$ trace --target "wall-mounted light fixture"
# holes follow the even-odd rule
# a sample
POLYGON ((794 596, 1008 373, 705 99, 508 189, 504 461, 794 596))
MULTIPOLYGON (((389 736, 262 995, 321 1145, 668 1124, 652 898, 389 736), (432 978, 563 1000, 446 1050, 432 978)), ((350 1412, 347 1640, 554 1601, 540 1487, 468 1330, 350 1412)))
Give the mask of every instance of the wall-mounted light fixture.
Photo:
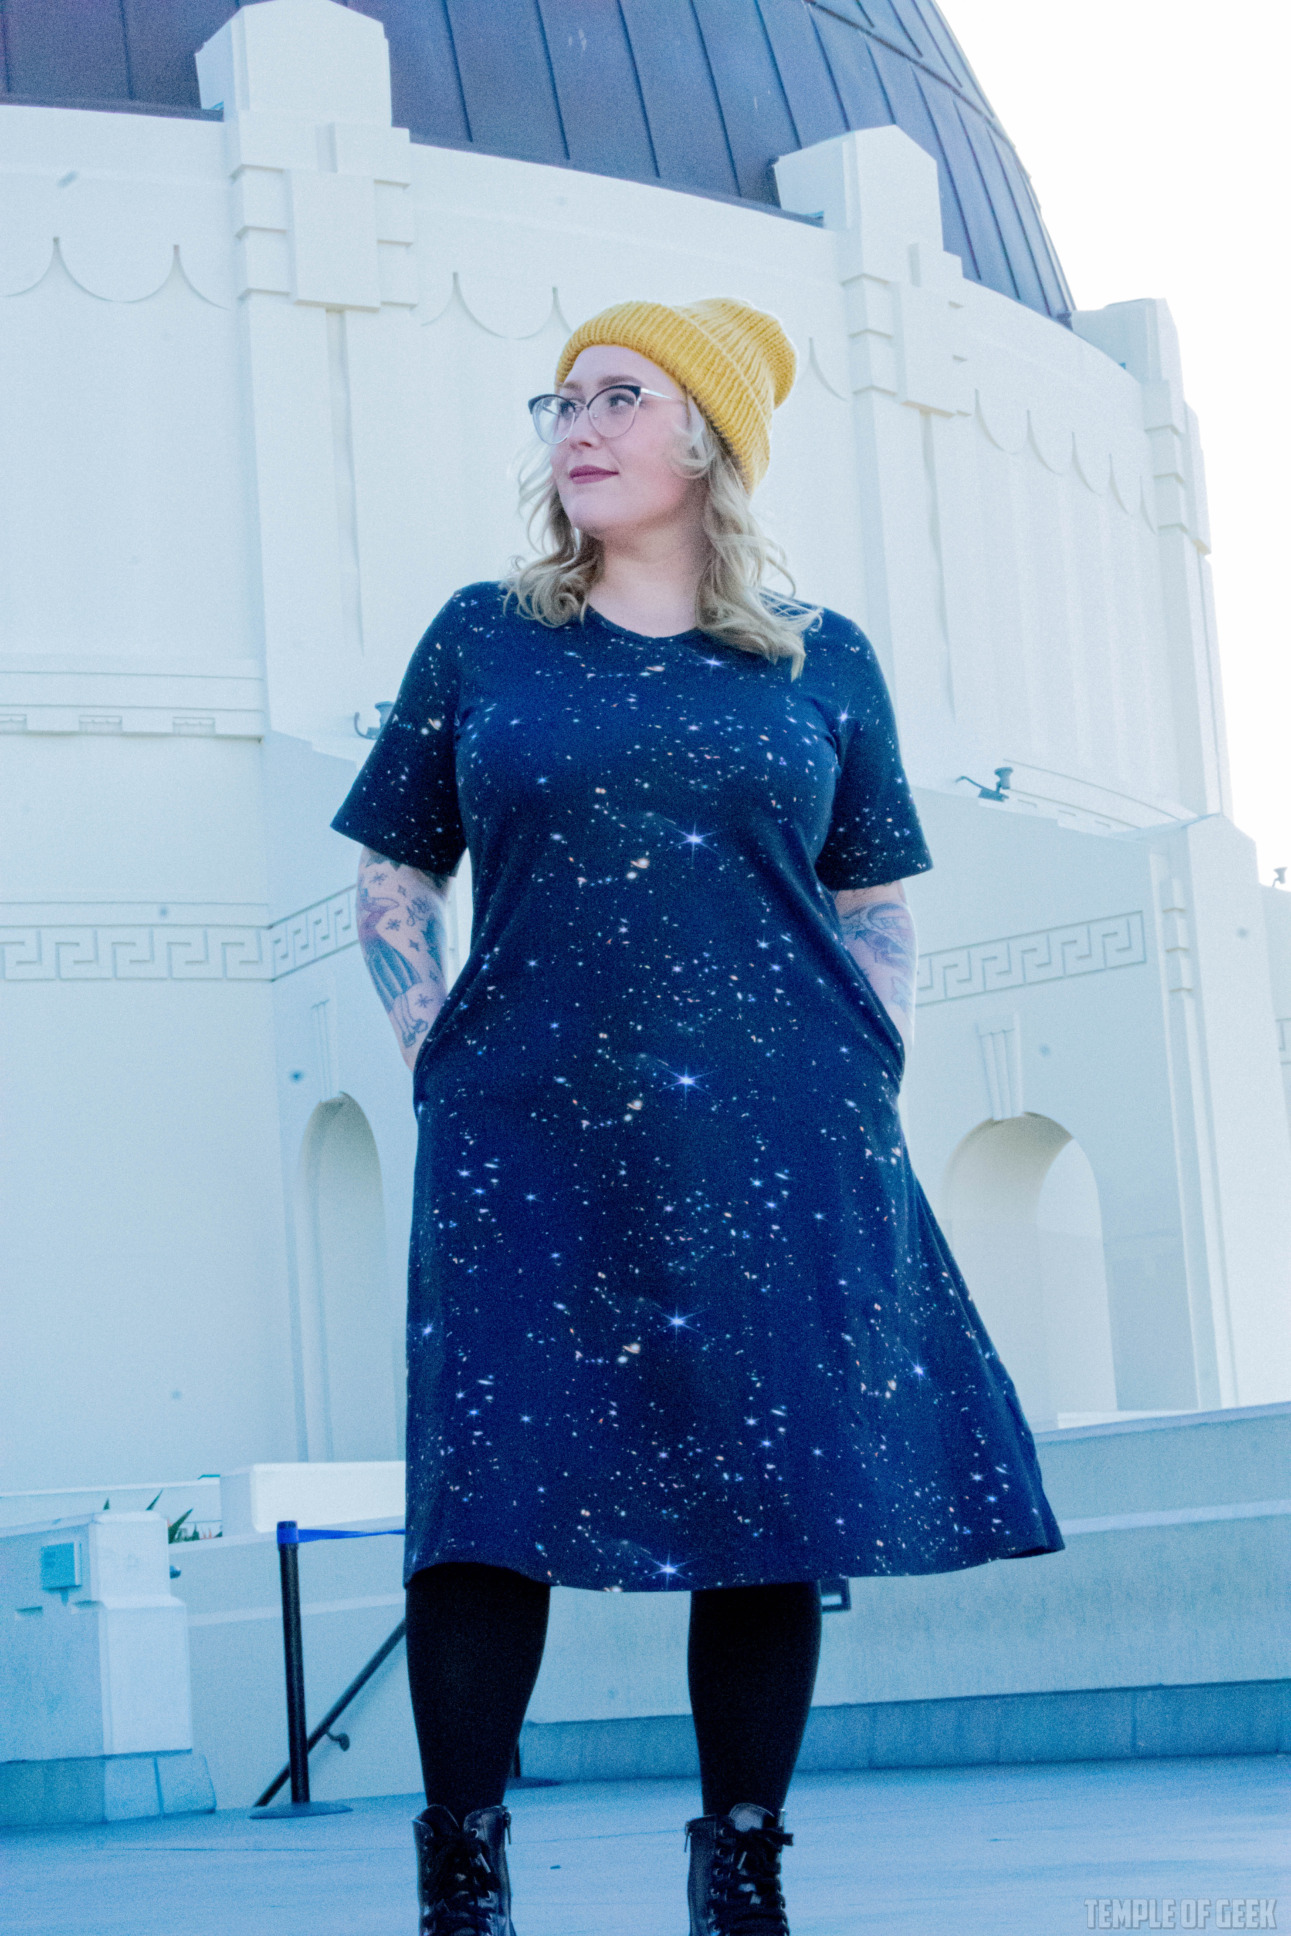
POLYGON ((995 768, 996 784, 993 788, 986 786, 967 775, 959 775, 956 783, 966 782, 978 788, 980 798, 985 800, 1004 801, 1010 793, 1013 768, 1009 765, 995 768))
POLYGON ((393 702, 376 702, 374 708, 378 716, 378 725, 374 727, 364 727, 361 723, 361 716, 357 711, 354 716, 355 731, 358 736, 370 740, 375 740, 383 728, 393 708, 393 702))

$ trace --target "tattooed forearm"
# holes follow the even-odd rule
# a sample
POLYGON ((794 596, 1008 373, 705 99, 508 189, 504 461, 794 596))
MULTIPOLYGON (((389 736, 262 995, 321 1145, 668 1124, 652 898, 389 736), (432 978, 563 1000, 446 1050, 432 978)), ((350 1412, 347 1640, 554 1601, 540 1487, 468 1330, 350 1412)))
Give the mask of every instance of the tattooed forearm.
POLYGON ((913 1036, 917 950, 913 921, 900 881, 878 887, 840 891, 834 895, 845 943, 888 1011, 909 1050, 913 1036))
POLYGON ((357 897, 358 938, 362 952, 377 991, 389 1015, 404 1058, 410 1068, 446 997, 445 955, 445 898, 450 884, 447 877, 427 874, 364 849, 360 858, 357 897))

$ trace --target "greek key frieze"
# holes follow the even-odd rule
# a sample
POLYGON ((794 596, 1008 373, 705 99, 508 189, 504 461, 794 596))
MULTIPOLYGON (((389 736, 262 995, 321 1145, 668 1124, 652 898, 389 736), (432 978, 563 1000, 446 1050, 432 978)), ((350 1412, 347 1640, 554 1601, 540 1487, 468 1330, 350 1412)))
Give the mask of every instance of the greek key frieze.
POLYGON ((9 982, 267 980, 266 929, 253 926, 233 926, 129 923, 116 925, 53 925, 46 927, 0 927, 0 977, 9 982))
POLYGON ((185 924, 177 922, 0 926, 0 979, 10 983, 63 981, 273 981, 356 944, 355 893, 350 888, 268 925, 185 924))
POLYGON ((921 956, 918 969, 917 1002, 921 1007, 1140 964, 1147 960, 1143 913, 1132 912, 1040 931, 969 944, 921 956))
POLYGON ((355 888, 349 888, 272 924, 268 931, 271 948, 271 980, 281 978, 356 943, 355 888))

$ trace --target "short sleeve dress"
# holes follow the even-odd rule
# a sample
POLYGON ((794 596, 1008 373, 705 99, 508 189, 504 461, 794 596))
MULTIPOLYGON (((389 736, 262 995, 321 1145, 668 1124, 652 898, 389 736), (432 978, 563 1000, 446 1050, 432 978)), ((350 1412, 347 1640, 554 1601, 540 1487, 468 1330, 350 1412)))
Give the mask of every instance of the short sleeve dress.
POLYGON ((413 1086, 419 1129, 409 1276, 406 1576, 443 1560, 486 1562, 567 1587, 638 1591, 942 1571, 1062 1548, 1021 1407, 910 1167, 897 1110, 903 1042, 842 939, 832 891, 891 882, 931 866, 903 770, 889 699, 872 647, 851 621, 827 611, 808 634, 803 674, 702 634, 642 637, 595 614, 554 629, 522 616, 497 583, 456 592, 423 636, 374 749, 332 825, 391 860, 444 876, 470 851, 475 919, 470 953, 416 1059, 413 1086))

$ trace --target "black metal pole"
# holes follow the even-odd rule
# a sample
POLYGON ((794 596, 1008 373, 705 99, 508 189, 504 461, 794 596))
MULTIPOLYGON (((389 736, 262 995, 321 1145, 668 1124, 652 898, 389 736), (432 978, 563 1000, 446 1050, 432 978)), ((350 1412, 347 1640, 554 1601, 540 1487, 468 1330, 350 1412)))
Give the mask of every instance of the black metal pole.
POLYGON ((297 1521, 278 1522, 278 1538, 283 1625, 290 1784, 292 1804, 309 1803, 310 1797, 298 1557, 297 1521))

